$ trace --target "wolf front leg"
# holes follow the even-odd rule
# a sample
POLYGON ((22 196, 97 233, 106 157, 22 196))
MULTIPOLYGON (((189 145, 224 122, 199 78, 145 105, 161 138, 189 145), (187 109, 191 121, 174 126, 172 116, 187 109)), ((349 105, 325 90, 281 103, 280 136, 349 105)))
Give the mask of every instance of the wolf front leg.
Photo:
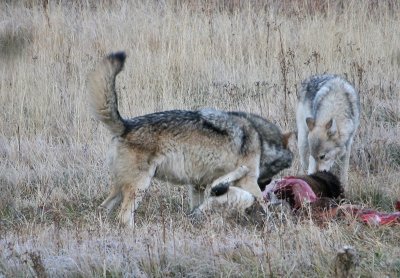
MULTIPOLYGON (((209 188, 207 188, 206 192, 203 192, 202 199, 203 197, 202 203, 197 207, 195 209, 191 208, 193 210, 191 214, 193 218, 199 218, 203 213, 211 210, 216 203, 224 204, 223 203, 227 204, 227 200, 219 198, 216 199, 216 195, 219 195, 214 193, 222 190, 221 194, 225 194, 231 184, 243 178, 250 171, 245 165, 241 165, 234 170, 225 175, 221 176, 213 182, 209 188)), ((230 196, 232 200, 233 196, 230 196)), ((194 190, 192 187, 192 192, 194 190)))
POLYGON ((307 133, 299 131, 298 138, 298 148, 300 160, 302 171, 304 174, 307 170, 308 172, 309 164, 309 147, 308 142, 307 133))
POLYGON ((221 184, 214 188, 214 189, 218 188, 220 191, 217 193, 211 191, 211 195, 207 197, 201 205, 196 209, 195 214, 199 215, 215 210, 222 210, 231 212, 235 211, 243 213, 250 207, 256 203, 256 198, 252 194, 245 190, 241 188, 235 186, 231 186, 227 183, 221 184))
POLYGON ((219 184, 223 184, 232 183, 237 181, 241 179, 246 175, 249 173, 249 169, 247 166, 241 165, 231 172, 217 179, 212 183, 211 188, 212 188, 219 185, 219 184))
POLYGON ((240 163, 241 165, 245 165, 245 166, 248 170, 248 171, 241 179, 236 182, 235 186, 239 187, 247 191, 253 195, 258 199, 256 200, 262 200, 262 193, 260 188, 258 184, 258 180, 260 173, 260 156, 259 154, 255 154, 253 153, 244 158, 240 163))
POLYGON ((316 173, 318 170, 318 165, 316 160, 313 156, 309 155, 308 171, 307 172, 308 175, 316 173))
POLYGON ((348 181, 348 176, 350 157, 351 151, 351 147, 353 142, 353 138, 351 138, 348 142, 346 146, 346 150, 344 155, 343 155, 341 159, 340 172, 340 181, 343 186, 343 187, 347 189, 348 181))

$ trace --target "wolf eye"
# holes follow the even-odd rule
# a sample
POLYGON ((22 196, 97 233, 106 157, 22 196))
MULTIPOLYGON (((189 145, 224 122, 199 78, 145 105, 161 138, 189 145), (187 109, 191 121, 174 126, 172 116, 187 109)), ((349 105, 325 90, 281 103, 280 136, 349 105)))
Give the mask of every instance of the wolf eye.
POLYGON ((321 160, 323 160, 325 157, 325 153, 324 155, 320 155, 319 158, 321 160))

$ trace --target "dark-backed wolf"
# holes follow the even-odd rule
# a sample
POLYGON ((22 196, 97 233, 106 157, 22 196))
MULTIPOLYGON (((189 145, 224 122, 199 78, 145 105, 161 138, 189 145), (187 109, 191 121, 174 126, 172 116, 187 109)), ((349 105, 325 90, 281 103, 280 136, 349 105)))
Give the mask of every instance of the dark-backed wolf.
POLYGON ((292 155, 285 142, 285 137, 277 126, 256 115, 240 112, 227 112, 210 109, 195 111, 175 110, 155 113, 128 119, 122 118, 118 110, 115 82, 116 77, 123 67, 126 56, 123 52, 108 55, 88 76, 89 99, 90 105, 97 119, 103 122, 112 134, 110 168, 111 166, 112 183, 111 192, 101 206, 109 210, 122 201, 122 205, 118 217, 123 224, 134 225, 134 213, 151 181, 155 177, 177 184, 190 184, 191 209, 203 202, 205 188, 221 183, 235 181, 237 186, 245 190, 258 198, 262 197, 259 185, 267 183, 275 174, 291 165, 292 155))
POLYGON ((352 85, 341 77, 334 75, 317 75, 308 79, 303 82, 301 87, 296 117, 298 133, 298 148, 302 166, 304 170, 311 174, 318 171, 329 170, 340 176, 341 183, 346 186, 348 182, 348 173, 350 153, 354 136, 359 125, 360 107, 359 97, 356 91, 352 85))

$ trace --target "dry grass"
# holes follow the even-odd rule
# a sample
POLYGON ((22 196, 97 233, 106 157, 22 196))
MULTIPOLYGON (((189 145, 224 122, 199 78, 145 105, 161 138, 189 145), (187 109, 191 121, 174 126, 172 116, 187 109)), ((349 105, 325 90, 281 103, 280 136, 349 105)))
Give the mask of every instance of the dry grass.
MULTIPOLYGON (((128 59, 125 71, 117 78, 122 115, 131 116, 173 108, 193 109, 204 107, 249 111, 261 114, 286 130, 295 129, 296 84, 313 73, 333 72, 346 76, 360 91, 362 107, 361 125, 352 151, 350 181, 347 195, 351 200, 371 207, 391 211, 393 203, 400 194, 400 34, 399 23, 400 5, 395 1, 250 1, 156 1, 152 2, 128 1, 32 1, 0 3, 0 277, 32 276, 105 277, 137 276, 210 277, 218 276, 245 277, 328 277, 333 275, 332 265, 336 251, 345 244, 354 246, 360 254, 361 261, 356 274, 368 277, 400 277, 400 252, 398 227, 371 228, 354 222, 333 222, 321 227, 309 220, 269 221, 265 228, 210 220, 210 227, 193 227, 186 217, 187 207, 184 189, 156 181, 138 214, 139 220, 134 230, 116 228, 116 222, 96 213, 96 207, 106 195, 109 179, 105 159, 109 136, 104 128, 92 119, 87 109, 85 82, 86 74, 101 57, 113 50, 127 50, 128 59)), ((296 174, 299 168, 296 148, 296 160, 292 168, 281 174, 296 174)))

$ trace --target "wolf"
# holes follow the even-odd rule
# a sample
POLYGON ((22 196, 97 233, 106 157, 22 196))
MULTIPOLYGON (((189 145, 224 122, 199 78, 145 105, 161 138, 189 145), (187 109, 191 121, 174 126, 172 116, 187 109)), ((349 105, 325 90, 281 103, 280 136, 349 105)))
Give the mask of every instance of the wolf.
POLYGON ((196 111, 176 110, 158 112, 129 119, 120 116, 115 85, 117 76, 123 68, 126 57, 124 51, 110 54, 101 61, 88 76, 89 103, 94 116, 108 128, 112 135, 110 151, 110 168, 112 183, 109 195, 100 206, 110 211, 118 204, 122 202, 118 217, 121 223, 130 226, 134 226, 134 212, 139 205, 146 190, 154 177, 174 183, 189 185, 190 206, 192 210, 207 198, 205 190, 222 183, 235 181, 235 185, 258 198, 262 198, 259 184, 268 183, 271 178, 280 171, 291 166, 293 154, 287 147, 287 140, 278 127, 258 115, 241 112, 229 112, 212 109, 204 109, 196 111))
POLYGON ((360 109, 360 103, 359 96, 354 88, 349 82, 337 75, 324 74, 311 77, 302 82, 299 97, 296 115, 296 119, 298 135, 298 147, 302 169, 309 174, 324 170, 331 171, 340 176, 341 183, 346 187, 348 182, 348 171, 351 148, 355 134, 359 125, 360 109))

